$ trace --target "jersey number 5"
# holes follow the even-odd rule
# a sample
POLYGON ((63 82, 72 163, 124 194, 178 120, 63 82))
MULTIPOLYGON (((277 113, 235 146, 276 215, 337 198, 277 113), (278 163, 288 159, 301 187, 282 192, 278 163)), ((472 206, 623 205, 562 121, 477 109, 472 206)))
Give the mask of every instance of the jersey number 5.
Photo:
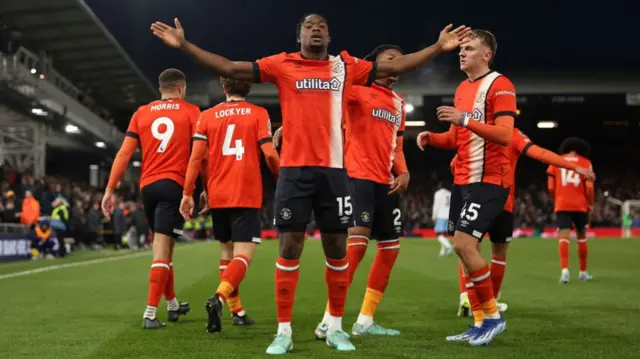
POLYGON ((153 121, 151 128, 151 132, 154 138, 161 141, 158 147, 157 152, 164 153, 174 133, 175 127, 173 122, 170 118, 166 117, 160 117, 153 121), (166 126, 164 132, 160 132, 160 126, 162 125, 166 126))
POLYGON ((233 135, 235 128, 235 124, 230 124, 227 128, 223 145, 222 152, 223 156, 228 156, 235 155, 237 161, 242 160, 244 152, 244 148, 242 143, 242 139, 235 139, 235 147, 231 147, 231 143, 233 135))
POLYGON ((569 184, 573 184, 575 188, 576 187, 580 185, 580 175, 572 170, 568 170, 564 168, 561 168, 561 176, 562 186, 564 187, 568 185, 569 184))

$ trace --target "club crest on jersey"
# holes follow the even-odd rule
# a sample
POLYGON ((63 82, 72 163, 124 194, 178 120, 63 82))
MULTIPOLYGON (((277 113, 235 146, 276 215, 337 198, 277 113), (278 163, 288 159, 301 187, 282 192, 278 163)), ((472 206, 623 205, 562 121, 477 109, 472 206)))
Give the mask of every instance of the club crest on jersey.
POLYGON ((324 79, 316 78, 297 80, 295 84, 297 90, 312 90, 335 91, 340 91, 341 87, 341 82, 338 78, 334 77, 329 80, 324 79))
POLYGON ((401 114, 395 115, 392 112, 385 109, 373 109, 372 112, 372 117, 388 121, 399 126, 400 126, 401 122, 401 114))
POLYGON ((370 219, 370 214, 366 211, 361 214, 361 219, 366 223, 370 222, 371 218, 370 219))
POLYGON ((450 232, 454 232, 455 226, 454 222, 451 220, 449 220, 448 223, 448 231, 450 232))
POLYGON ((480 103, 485 101, 486 95, 486 93, 484 92, 480 92, 482 93, 479 93, 476 99, 476 103, 480 103))
POLYGON ((283 208, 280 213, 281 217, 285 220, 289 220, 291 217, 291 210, 287 208, 283 208))
POLYGON ((482 119, 482 115, 481 111, 477 108, 475 108, 472 113, 466 112, 467 111, 462 112, 462 113, 464 117, 468 117, 476 121, 481 121, 482 119))

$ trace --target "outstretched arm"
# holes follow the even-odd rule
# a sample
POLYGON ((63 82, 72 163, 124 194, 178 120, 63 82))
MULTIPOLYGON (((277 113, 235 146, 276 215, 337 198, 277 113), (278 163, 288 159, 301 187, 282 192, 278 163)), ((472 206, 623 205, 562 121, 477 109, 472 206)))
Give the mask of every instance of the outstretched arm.
POLYGON ((415 69, 425 64, 442 52, 446 52, 451 51, 470 40, 471 39, 467 36, 471 34, 471 29, 463 25, 450 32, 453 25, 450 24, 441 31, 438 42, 420 51, 400 56, 391 60, 378 62, 377 67, 376 78, 379 79, 402 74, 415 69))
POLYGON ((181 49, 199 63, 204 66, 212 69, 220 75, 224 77, 245 81, 254 81, 254 70, 252 62, 244 62, 232 61, 224 57, 211 52, 205 51, 194 44, 186 40, 184 30, 179 20, 174 18, 175 28, 161 22, 156 22, 151 25, 151 29, 152 33, 170 47, 181 49))
POLYGON ((427 131, 420 133, 417 138, 417 143, 419 148, 423 150, 425 145, 430 145, 430 146, 442 149, 456 149, 456 131, 454 125, 451 125, 449 131, 442 133, 434 133, 427 131))
POLYGON ((511 140, 513 134, 514 118, 511 116, 500 116, 495 121, 495 125, 490 125, 476 121, 467 120, 467 128, 484 139, 504 146, 508 146, 511 140))

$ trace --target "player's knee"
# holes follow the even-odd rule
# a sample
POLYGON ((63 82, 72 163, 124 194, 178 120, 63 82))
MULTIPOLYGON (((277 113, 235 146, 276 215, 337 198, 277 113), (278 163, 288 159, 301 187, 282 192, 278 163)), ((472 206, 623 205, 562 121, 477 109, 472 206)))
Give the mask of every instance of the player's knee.
POLYGON ((291 260, 295 260, 299 259, 302 253, 303 248, 304 244, 304 231, 302 232, 285 232, 280 234, 279 247, 279 256, 285 259, 291 260))
POLYGON ((324 252, 326 257, 334 259, 341 259, 346 256, 347 236, 346 232, 330 233, 323 232, 321 235, 321 239, 324 252))
POLYGON ((240 255, 246 257, 250 262, 253 258, 255 252, 256 244, 252 242, 248 242, 246 243, 235 243, 233 246, 233 251, 232 249, 233 255, 234 257, 240 255))
POLYGON ((478 250, 479 243, 477 239, 465 233, 461 232, 456 232, 454 238, 454 242, 453 246, 454 250, 460 257, 464 257, 470 253, 474 252, 478 250))
POLYGON ((173 238, 167 235, 159 233, 154 233, 154 240, 152 245, 153 251, 153 256, 154 260, 158 260, 169 261, 171 257, 172 247, 173 238))

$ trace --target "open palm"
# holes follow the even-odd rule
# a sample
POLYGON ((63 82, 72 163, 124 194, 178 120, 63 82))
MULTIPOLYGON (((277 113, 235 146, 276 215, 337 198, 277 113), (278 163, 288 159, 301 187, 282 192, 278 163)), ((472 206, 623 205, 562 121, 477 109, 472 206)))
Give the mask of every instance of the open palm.
POLYGON ((440 45, 443 51, 447 52, 455 49, 467 42, 471 40, 469 35, 471 35, 472 29, 464 25, 460 26, 451 32, 451 29, 454 25, 450 24, 441 31, 438 42, 440 45))
POLYGON ((151 30, 154 35, 160 39, 167 45, 171 47, 177 48, 181 47, 185 40, 184 30, 179 20, 176 17, 174 20, 175 28, 161 22, 154 22, 151 26, 151 30))

